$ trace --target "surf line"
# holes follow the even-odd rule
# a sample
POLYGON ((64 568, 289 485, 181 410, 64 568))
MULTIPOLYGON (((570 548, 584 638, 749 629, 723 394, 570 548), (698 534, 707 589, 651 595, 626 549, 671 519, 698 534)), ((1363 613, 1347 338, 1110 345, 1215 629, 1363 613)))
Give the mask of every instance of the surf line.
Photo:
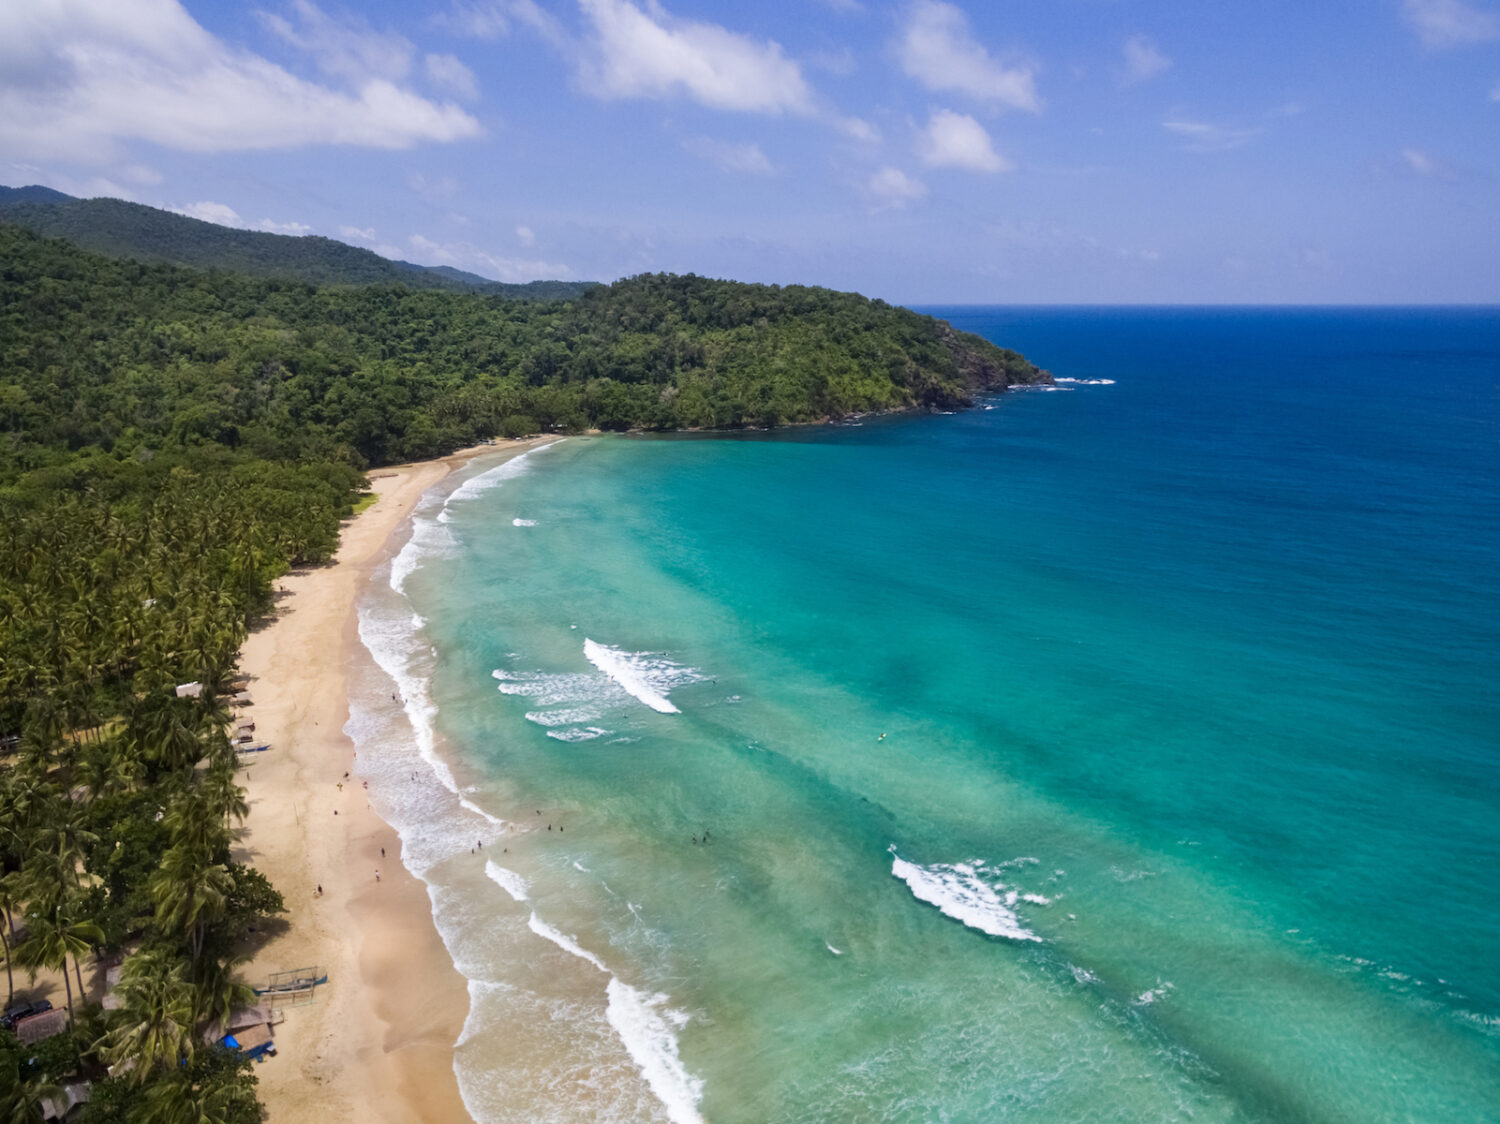
POLYGON ((587 659, 597 668, 633 697, 657 712, 667 714, 681 713, 679 709, 655 689, 639 669, 632 664, 627 654, 586 638, 584 642, 584 652, 587 659))
POLYGON ((606 1018, 654 1094, 663 1105, 672 1124, 705 1124, 697 1108, 703 1092, 703 1080, 689 1072, 680 1060, 675 1030, 687 1024, 687 1016, 664 1006, 669 997, 664 994, 648 994, 621 981, 600 958, 577 943, 571 936, 544 922, 532 911, 527 925, 532 932, 587 963, 608 977, 606 1018))

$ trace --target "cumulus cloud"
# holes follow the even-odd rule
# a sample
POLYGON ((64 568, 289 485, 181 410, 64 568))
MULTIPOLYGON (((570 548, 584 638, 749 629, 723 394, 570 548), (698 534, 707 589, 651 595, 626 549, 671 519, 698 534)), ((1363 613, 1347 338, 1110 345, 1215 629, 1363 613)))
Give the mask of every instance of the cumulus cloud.
POLYGON ((339 226, 340 236, 348 240, 374 244, 376 240, 376 232, 374 228, 360 228, 348 225, 339 226))
POLYGON ((716 165, 722 170, 732 173, 770 176, 775 174, 775 169, 758 145, 752 143, 736 144, 705 137, 699 137, 686 140, 682 146, 688 151, 716 165))
POLYGON ((479 93, 476 76, 464 63, 451 54, 429 54, 423 59, 428 79, 435 85, 463 99, 476 100, 479 93))
POLYGON ((905 73, 932 90, 962 93, 982 101, 1039 113, 1042 104, 1035 87, 1033 67, 1023 64, 1008 66, 992 58, 986 48, 973 39, 964 11, 940 0, 918 0, 910 8, 895 50, 905 73))
POLYGON ((479 123, 457 106, 430 101, 403 87, 391 74, 397 58, 373 49, 365 54, 326 30, 311 14, 285 26, 313 51, 322 69, 345 79, 347 90, 307 81, 255 54, 229 46, 202 28, 176 0, 147 0, 127 5, 111 0, 56 0, 47 4, 0 4, 0 148, 16 156, 109 162, 119 158, 123 142, 137 140, 191 152, 221 152, 337 144, 401 149, 422 141, 449 141, 478 135, 479 123), (367 75, 356 80, 345 76, 359 68, 367 75))
POLYGON ((594 32, 580 72, 585 89, 601 98, 668 98, 684 96, 710 108, 771 114, 812 111, 813 94, 796 62, 786 57, 779 43, 760 41, 715 24, 674 18, 654 0, 648 0, 644 9, 626 0, 578 0, 594 32))
POLYGON ((413 234, 408 239, 413 259, 420 265, 446 265, 474 272, 500 281, 516 283, 544 279, 570 279, 574 272, 565 264, 513 258, 493 254, 463 242, 442 243, 420 234, 413 234))
POLYGON ((1172 60, 1159 49, 1149 37, 1142 35, 1135 35, 1126 40, 1123 47, 1123 62, 1122 81, 1128 85, 1145 81, 1163 72, 1172 65, 1172 60))
POLYGON ((523 224, 515 226, 515 235, 522 245, 529 246, 533 245, 536 237, 534 231, 529 227, 523 224))
POLYGON ((1474 7, 1459 0, 1405 0, 1403 10, 1406 20, 1414 29, 1425 47, 1435 50, 1500 40, 1500 17, 1492 12, 1474 7))
POLYGON ((973 171, 996 173, 1009 170, 1013 166, 994 150, 990 136, 981 124, 972 117, 947 110, 935 111, 919 141, 918 150, 924 162, 930 166, 958 168, 973 171))
POLYGON ((886 166, 877 171, 865 184, 866 191, 880 208, 898 208, 919 200, 928 193, 924 184, 894 167, 886 166))

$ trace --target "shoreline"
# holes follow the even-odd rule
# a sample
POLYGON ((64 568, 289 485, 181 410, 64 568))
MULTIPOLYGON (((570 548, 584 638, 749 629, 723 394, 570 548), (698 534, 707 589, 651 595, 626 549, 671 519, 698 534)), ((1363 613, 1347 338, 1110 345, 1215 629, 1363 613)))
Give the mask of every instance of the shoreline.
POLYGON ((285 1021, 274 1029, 278 1055, 255 1069, 269 1122, 468 1121, 454 1069, 454 1049, 470 1006, 467 982, 454 966, 434 921, 426 886, 401 864, 401 838, 372 809, 354 771, 355 745, 342 729, 350 716, 346 680, 351 661, 363 652, 355 607, 372 574, 401 545, 396 540, 424 493, 477 456, 509 459, 555 437, 466 448, 433 460, 380 468, 369 473, 376 501, 343 524, 338 550, 329 564, 291 571, 280 580, 275 619, 248 637, 239 660, 254 702, 245 712, 272 750, 241 762, 250 810, 233 856, 258 868, 284 896, 288 912, 277 919, 240 974, 256 987, 272 972, 316 966, 330 976, 311 1003, 285 1006, 285 1021))

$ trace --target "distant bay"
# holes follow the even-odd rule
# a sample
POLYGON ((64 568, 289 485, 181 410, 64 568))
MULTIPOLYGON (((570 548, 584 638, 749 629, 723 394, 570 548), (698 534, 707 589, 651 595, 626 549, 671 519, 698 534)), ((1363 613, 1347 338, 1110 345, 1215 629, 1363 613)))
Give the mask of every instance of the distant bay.
POLYGON ((466 1099, 479 1120, 876 1121, 956 1120, 1487 1121, 1500 1106, 1500 970, 1493 959, 1500 904, 1500 668, 1500 315, 1492 310, 952 309, 925 309, 1020 352, 1069 381, 989 399, 972 411, 735 436, 571 438, 428 495, 410 545, 361 606, 361 630, 383 670, 365 675, 351 722, 379 809, 401 832, 474 1003, 457 1062, 466 1099), (406 707, 391 713, 392 676, 406 707))

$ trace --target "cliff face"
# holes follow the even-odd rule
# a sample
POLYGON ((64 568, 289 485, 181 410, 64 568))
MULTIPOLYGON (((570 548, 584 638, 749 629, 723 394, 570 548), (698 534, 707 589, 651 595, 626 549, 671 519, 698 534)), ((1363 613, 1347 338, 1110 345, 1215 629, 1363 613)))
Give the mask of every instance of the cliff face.
POLYGON ((972 391, 1002 390, 1010 386, 1053 383, 1052 375, 1015 352, 998 347, 972 334, 959 332, 946 322, 939 322, 939 338, 950 354, 962 384, 972 391))

